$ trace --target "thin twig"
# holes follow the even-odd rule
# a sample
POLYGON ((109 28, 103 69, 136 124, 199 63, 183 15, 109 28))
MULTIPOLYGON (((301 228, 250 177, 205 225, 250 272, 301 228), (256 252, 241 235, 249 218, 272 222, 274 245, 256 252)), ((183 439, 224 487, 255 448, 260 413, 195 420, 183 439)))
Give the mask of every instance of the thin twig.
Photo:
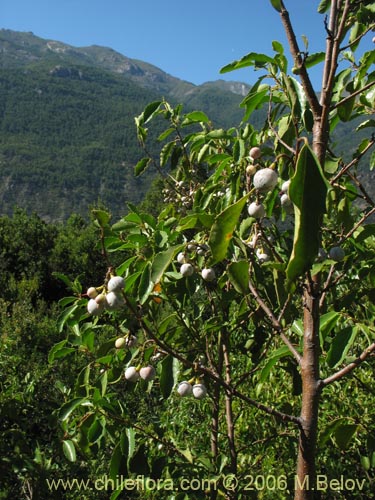
POLYGON ((375 350, 375 342, 372 344, 362 352, 360 356, 358 356, 355 360, 344 367, 338 371, 334 374, 320 381, 320 383, 323 387, 328 385, 339 380, 352 371, 365 361, 375 350))

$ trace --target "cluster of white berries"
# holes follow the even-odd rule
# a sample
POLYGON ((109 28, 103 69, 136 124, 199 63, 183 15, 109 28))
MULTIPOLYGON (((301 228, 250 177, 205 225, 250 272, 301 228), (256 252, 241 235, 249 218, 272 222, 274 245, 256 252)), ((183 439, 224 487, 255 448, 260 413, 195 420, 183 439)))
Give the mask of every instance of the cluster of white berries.
MULTIPOLYGON (((249 154, 249 163, 246 168, 246 174, 253 177, 252 183, 257 192, 257 200, 250 203, 247 208, 249 216, 258 219, 260 219, 266 216, 266 211, 264 205, 259 200, 259 196, 264 195, 273 190, 277 185, 279 181, 279 177, 275 170, 269 167, 262 168, 253 162, 261 157, 261 149, 258 147, 251 147, 249 154)), ((283 182, 281 189, 280 204, 287 213, 291 213, 293 210, 293 204, 290 199, 288 193, 290 182, 290 180, 283 182)))
POLYGON ((128 381, 135 383, 139 380, 142 379, 146 381, 150 381, 154 379, 156 375, 156 369, 151 365, 147 365, 142 367, 140 366, 130 366, 124 371, 125 379, 128 381))
POLYGON ((165 187, 163 190, 163 201, 166 203, 173 203, 180 202, 178 203, 186 208, 189 208, 192 204, 194 195, 196 191, 191 185, 184 181, 180 180, 181 181, 175 181, 175 185, 171 187, 165 187))
POLYGON ((179 383, 177 389, 177 393, 182 397, 186 397, 192 395, 196 399, 200 400, 205 398, 207 394, 207 389, 205 385, 197 380, 194 379, 190 381, 183 381, 179 383))
MULTIPOLYGON (((206 255, 209 250, 208 244, 199 244, 195 242, 190 242, 187 246, 186 252, 180 252, 177 256, 177 262, 181 264, 180 271, 181 275, 185 277, 191 276, 195 273, 196 269, 193 262, 195 256, 189 257, 188 253, 189 254, 195 253, 198 256, 202 256, 206 255)), ((203 279, 208 282, 213 282, 216 278, 216 274, 214 268, 210 267, 205 267, 201 269, 201 275, 203 279)))
POLYGON ((100 315, 105 310, 113 311, 121 309, 126 305, 122 293, 125 283, 124 278, 120 276, 112 276, 109 280, 106 286, 97 287, 89 287, 87 291, 87 295, 89 299, 87 306, 87 310, 89 314, 96 316, 100 315))

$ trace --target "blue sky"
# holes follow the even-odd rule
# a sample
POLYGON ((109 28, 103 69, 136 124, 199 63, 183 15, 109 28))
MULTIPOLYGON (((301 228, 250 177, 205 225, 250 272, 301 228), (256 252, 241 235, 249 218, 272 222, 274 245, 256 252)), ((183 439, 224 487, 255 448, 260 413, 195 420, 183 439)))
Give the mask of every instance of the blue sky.
MULTIPOLYGON (((286 45, 285 37, 278 14, 271 6, 269 0, 191 0, 182 2, 177 0, 0 0, 0 27, 20 31, 31 31, 37 36, 60 41, 76 46, 100 45, 110 47, 129 57, 149 62, 174 76, 197 84, 221 78, 252 83, 258 76, 251 68, 220 75, 220 68, 250 52, 272 53, 272 40, 278 40, 286 45)), ((296 28, 296 34, 303 48, 301 36, 308 36, 310 53, 325 50, 323 17, 315 12, 320 1, 304 0, 284 0, 296 28)), ((319 88, 321 69, 316 69, 313 75, 314 87, 319 88)))

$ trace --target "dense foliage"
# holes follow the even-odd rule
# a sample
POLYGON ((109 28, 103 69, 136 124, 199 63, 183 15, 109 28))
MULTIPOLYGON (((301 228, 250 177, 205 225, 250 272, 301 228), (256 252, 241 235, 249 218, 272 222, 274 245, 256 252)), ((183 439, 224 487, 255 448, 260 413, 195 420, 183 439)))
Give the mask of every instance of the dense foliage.
POLYGON ((2 219, 5 275, 4 283, 4 338, 1 360, 8 374, 1 398, 4 415, 4 495, 20 493, 29 498, 56 496, 67 498, 143 498, 178 500, 199 499, 371 498, 374 487, 375 455, 373 370, 375 349, 374 308, 375 225, 370 222, 375 203, 358 174, 358 164, 364 158, 372 171, 374 93, 373 50, 356 58, 356 48, 371 29, 374 10, 371 2, 321 1, 317 9, 327 16, 327 52, 319 55, 300 50, 283 0, 270 0, 286 30, 294 65, 290 70, 283 45, 273 40, 273 55, 251 53, 223 68, 222 72, 253 65, 262 73, 243 102, 245 117, 239 127, 217 128, 204 111, 189 111, 160 99, 152 102, 135 118, 138 139, 145 153, 135 166, 136 178, 153 166, 161 175, 141 207, 129 203, 127 214, 115 221, 105 209, 95 208, 91 227, 75 216, 65 227, 47 226, 34 216, 22 240, 20 229, 28 221, 21 211, 14 220, 2 219), (348 123, 354 117, 360 121, 352 133, 358 142, 351 158, 344 160, 329 139, 339 122, 348 123), (44 282, 53 276, 69 287, 70 294, 61 298, 53 341, 47 336, 53 311, 44 282), (324 85, 319 97, 310 84, 308 68, 324 60, 324 85), (13 415, 31 415, 41 404, 45 393, 45 409, 35 428, 13 415), (35 340, 34 353, 26 360, 25 346, 17 335, 29 332, 35 340), (264 123, 248 123, 253 111, 264 108, 264 123), (336 69, 339 55, 350 62, 349 68, 336 69), (12 356, 28 367, 13 372, 12 356), (30 308, 30 301, 40 299, 37 309, 30 308), (24 259, 32 251, 37 261, 24 259), (44 356, 51 369, 39 363, 44 356), (33 406, 28 394, 33 394, 37 404, 33 406), (65 479, 53 486, 50 479, 65 479), (159 156, 151 152, 158 144, 159 156), (42 419, 49 412, 53 420, 42 419))

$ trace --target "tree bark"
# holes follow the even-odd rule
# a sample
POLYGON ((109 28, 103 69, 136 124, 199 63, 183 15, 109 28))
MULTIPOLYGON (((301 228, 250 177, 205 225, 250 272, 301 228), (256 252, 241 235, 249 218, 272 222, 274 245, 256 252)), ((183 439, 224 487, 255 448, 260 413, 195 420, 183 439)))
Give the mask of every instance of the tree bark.
POLYGON ((302 392, 302 401, 300 417, 300 431, 297 464, 297 471, 295 481, 295 500, 309 500, 319 498, 316 489, 316 470, 315 461, 318 425, 318 415, 321 386, 319 374, 319 356, 320 352, 319 339, 319 284, 315 278, 305 290, 304 297, 304 343, 303 356, 301 362, 302 392))

